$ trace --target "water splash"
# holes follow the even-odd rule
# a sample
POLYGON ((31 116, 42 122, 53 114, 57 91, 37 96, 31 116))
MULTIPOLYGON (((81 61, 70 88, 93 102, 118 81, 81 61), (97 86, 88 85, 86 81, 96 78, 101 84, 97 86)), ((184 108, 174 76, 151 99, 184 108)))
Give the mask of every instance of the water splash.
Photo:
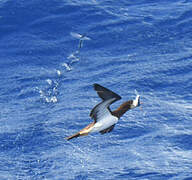
POLYGON ((81 59, 78 57, 79 51, 78 50, 68 56, 67 59, 72 60, 70 62, 71 64, 75 62, 77 62, 81 59))
POLYGON ((76 50, 69 55, 68 54, 67 58, 69 61, 70 62, 66 62, 62 63, 62 66, 66 68, 65 69, 68 71, 71 71, 73 69, 71 65, 76 62, 80 61, 80 56, 79 58, 80 50, 83 46, 83 42, 87 40, 91 40, 91 38, 89 38, 89 37, 78 33, 72 32, 70 32, 70 35, 75 38, 78 39, 79 39, 78 47, 77 50, 76 50))
POLYGON ((36 89, 40 95, 40 98, 47 103, 57 103, 58 101, 57 94, 58 96, 58 89, 59 83, 56 81, 50 79, 46 79, 45 82, 49 85, 43 88, 36 87, 36 89))
POLYGON ((56 70, 57 75, 60 77, 62 74, 60 70, 56 70))
POLYGON ((71 71, 72 69, 72 67, 67 63, 62 63, 62 66, 66 68, 65 69, 68 71, 71 71))

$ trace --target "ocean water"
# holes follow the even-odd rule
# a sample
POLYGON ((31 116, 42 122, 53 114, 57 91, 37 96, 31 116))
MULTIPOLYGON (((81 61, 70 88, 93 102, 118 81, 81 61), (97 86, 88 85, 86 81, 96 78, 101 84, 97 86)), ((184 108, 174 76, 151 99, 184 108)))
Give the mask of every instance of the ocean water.
POLYGON ((120 0, 116 1, 106 0, 42 0, 0 0, 0 180, 98 180, 102 179, 109 180, 192 180, 192 37, 192 0, 134 0, 120 0), (92 108, 101 101, 92 87, 93 83, 98 83, 112 90, 122 96, 122 100, 113 104, 110 109, 116 109, 122 102, 135 97, 135 89, 140 93, 143 107, 131 110, 122 117, 111 133, 102 135, 98 133, 68 141, 64 138, 76 132, 91 122, 89 115, 92 108), (91 38, 82 42, 83 47, 79 48, 80 40, 74 36, 74 32, 91 38))

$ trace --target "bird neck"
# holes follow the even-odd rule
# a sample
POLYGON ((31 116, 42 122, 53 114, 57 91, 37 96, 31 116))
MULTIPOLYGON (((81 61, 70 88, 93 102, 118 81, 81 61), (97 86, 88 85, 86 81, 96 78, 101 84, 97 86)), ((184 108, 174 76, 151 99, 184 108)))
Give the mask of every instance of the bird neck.
POLYGON ((123 103, 122 105, 112 112, 112 116, 113 115, 119 118, 122 116, 124 115, 122 114, 125 114, 128 110, 132 108, 133 100, 129 100, 129 101, 123 103))

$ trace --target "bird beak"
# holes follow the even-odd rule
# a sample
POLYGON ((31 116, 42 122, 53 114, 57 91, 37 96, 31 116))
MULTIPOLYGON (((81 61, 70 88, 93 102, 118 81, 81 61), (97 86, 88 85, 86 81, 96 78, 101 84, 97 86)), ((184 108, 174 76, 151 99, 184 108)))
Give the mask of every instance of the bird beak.
POLYGON ((144 110, 143 109, 141 105, 144 103, 142 102, 140 102, 140 110, 144 110))

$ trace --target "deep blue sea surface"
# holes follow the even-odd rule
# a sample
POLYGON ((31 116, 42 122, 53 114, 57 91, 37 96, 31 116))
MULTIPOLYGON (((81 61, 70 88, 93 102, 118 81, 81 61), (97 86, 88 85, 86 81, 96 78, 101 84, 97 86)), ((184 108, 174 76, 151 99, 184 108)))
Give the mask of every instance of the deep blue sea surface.
POLYGON ((192 180, 192 0, 120 0, 116 1, 105 0, 0 0, 0 180, 139 180, 192 180), (88 117, 91 110, 100 100, 93 88, 93 83, 98 83, 112 90, 122 96, 122 100, 112 104, 111 109, 117 108, 122 102, 135 97, 135 89, 140 93, 143 104, 142 109, 138 108, 128 111, 119 121, 112 132, 104 135, 97 133, 68 141, 64 138, 74 133, 93 121, 88 117), (92 40, 83 40, 83 46, 79 48, 79 39, 73 37, 74 33, 85 35, 92 40))

